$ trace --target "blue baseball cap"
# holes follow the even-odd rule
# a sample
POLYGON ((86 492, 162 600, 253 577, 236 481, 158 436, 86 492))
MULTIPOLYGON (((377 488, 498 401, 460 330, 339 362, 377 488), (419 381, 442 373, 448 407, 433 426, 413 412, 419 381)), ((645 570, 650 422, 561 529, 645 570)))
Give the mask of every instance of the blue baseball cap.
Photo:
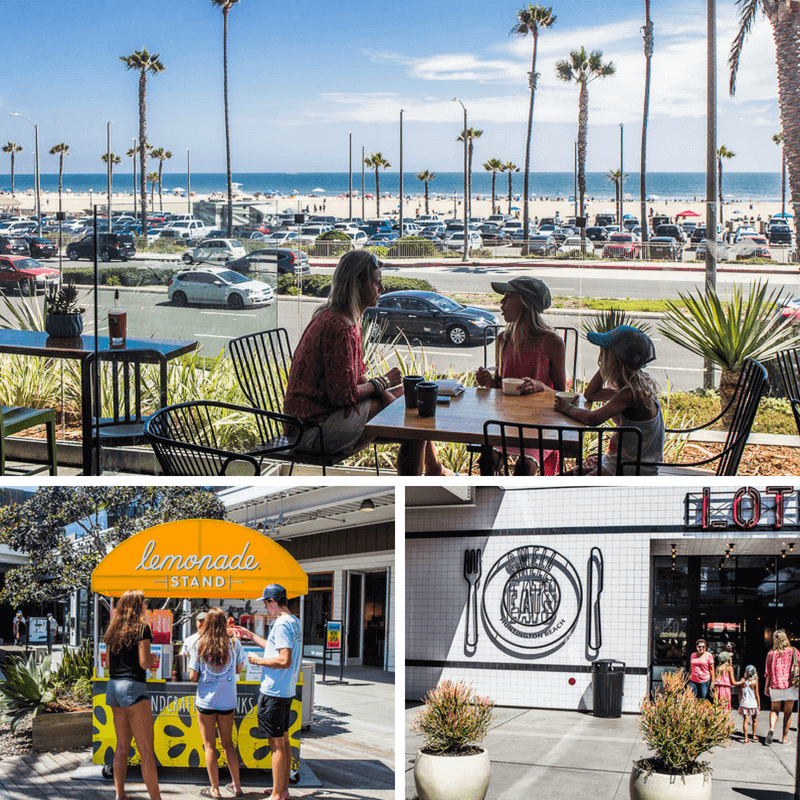
POLYGON ((587 332, 587 338, 592 343, 610 351, 614 355, 626 366, 631 369, 636 370, 641 368, 656 358, 656 352, 652 340, 643 332, 637 328, 627 325, 623 325, 605 333, 591 331, 587 332))
POLYGON ((270 599, 278 600, 279 599, 286 598, 287 594, 286 589, 279 584, 275 583, 269 585, 264 588, 261 599, 263 601, 270 599))

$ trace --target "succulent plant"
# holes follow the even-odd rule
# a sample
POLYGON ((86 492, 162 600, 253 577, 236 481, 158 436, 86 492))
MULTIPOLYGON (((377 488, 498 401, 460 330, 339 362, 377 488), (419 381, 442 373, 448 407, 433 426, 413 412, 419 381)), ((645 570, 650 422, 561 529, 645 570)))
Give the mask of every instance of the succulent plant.
POLYGON ((54 286, 49 287, 45 298, 48 313, 57 316, 76 314, 83 314, 86 309, 78 303, 78 291, 72 282, 61 285, 58 289, 54 286))

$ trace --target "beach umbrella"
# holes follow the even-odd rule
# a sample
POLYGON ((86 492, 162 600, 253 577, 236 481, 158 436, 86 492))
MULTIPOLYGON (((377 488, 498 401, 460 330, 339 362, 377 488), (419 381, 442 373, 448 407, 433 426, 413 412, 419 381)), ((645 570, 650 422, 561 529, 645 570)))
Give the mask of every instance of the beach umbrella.
POLYGON ((326 190, 318 187, 312 190, 313 193, 325 193, 326 190))
POLYGON ((787 212, 782 212, 774 215, 774 217, 779 218, 793 218, 793 215, 787 212))
POLYGON ((676 215, 677 218, 692 217, 699 217, 701 215, 691 210, 686 210, 681 212, 676 215))
POLYGON ((660 200, 662 196, 655 194, 651 194, 653 195, 648 195, 647 198, 649 200, 660 200))
POLYGON ((521 210, 520 207, 516 206, 512 206, 511 209, 512 210, 517 211, 521 210))

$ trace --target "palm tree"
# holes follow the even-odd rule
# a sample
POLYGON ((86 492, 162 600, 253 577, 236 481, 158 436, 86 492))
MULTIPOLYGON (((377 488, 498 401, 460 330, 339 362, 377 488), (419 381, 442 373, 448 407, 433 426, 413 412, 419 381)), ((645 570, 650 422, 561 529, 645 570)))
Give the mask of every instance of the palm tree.
POLYGON ((732 44, 729 58, 730 72, 730 94, 734 96, 736 77, 743 45, 760 7, 772 26, 776 49, 779 105, 782 129, 784 136, 784 155, 787 167, 797 240, 800 241, 800 75, 797 66, 800 61, 800 38, 797 33, 800 22, 800 3, 783 0, 737 0, 740 9, 739 30, 732 44))
POLYGON ((164 71, 165 67, 159 59, 159 54, 150 54, 144 47, 139 51, 134 51, 131 55, 119 57, 128 68, 139 71, 138 94, 139 128, 140 186, 141 204, 142 236, 146 236, 147 232, 146 175, 146 154, 148 149, 146 127, 146 101, 147 73, 158 74, 164 71))
POLYGON ((108 163, 110 158, 111 165, 112 179, 113 181, 113 166, 121 163, 121 158, 112 152, 110 153, 104 153, 101 155, 101 159, 104 163, 108 163))
POLYGON ((163 184, 162 180, 163 170, 163 162, 172 158, 173 154, 169 151, 162 148, 157 148, 150 151, 150 158, 156 159, 159 161, 158 174, 160 211, 163 211, 163 207, 162 188, 163 184))
POLYGON ((227 236, 231 238, 232 232, 233 204, 232 197, 232 176, 230 142, 229 111, 228 78, 227 42, 228 22, 228 15, 232 7, 240 0, 211 0, 212 4, 222 11, 223 19, 223 50, 224 84, 224 107, 225 121, 226 155, 227 191, 228 199, 227 228, 227 236))
MULTIPOLYGON (((620 177, 628 177, 627 174, 622 174, 621 170, 617 169, 617 170, 610 169, 607 174, 607 181, 614 183, 615 191, 615 207, 618 211, 620 200, 621 182, 620 177)), ((619 219, 620 230, 622 230, 622 218, 619 219)))
POLYGON ((58 184, 59 202, 59 211, 61 211, 62 199, 63 158, 69 155, 69 145, 65 143, 58 143, 49 150, 49 154, 59 156, 59 180, 58 184))
POLYGON ((424 183, 425 199, 425 211, 426 215, 429 214, 429 188, 428 183, 436 178, 436 173, 429 170, 424 170, 415 176, 424 183))
POLYGON ((379 176, 379 168, 385 169, 391 166, 390 162, 382 156, 383 155, 379 152, 369 154, 371 155, 363 160, 366 167, 374 168, 375 172, 376 192, 376 209, 377 217, 380 218, 380 199, 379 176))
MULTIPOLYGON (((782 198, 781 210, 782 218, 786 220, 785 202, 786 192, 786 165, 785 152, 782 147, 782 180, 781 184, 782 198)), ((777 146, 782 146, 784 142, 784 137, 783 133, 777 133, 772 136, 772 140, 777 146)))
MULTIPOLYGON (((465 200, 468 217, 471 217, 472 177, 473 145, 473 140, 481 137, 483 132, 471 127, 467 129, 468 149, 468 165, 467 188, 467 197, 465 200)), ((458 136, 456 141, 464 142, 464 131, 458 136)))
POLYGON ((151 205, 155 204, 154 203, 154 188, 156 184, 159 180, 159 175, 157 171, 154 171, 146 174, 146 181, 151 182, 151 205))
POLYGON ((487 160, 483 165, 484 169, 492 173, 492 186, 491 191, 492 197, 491 204, 492 214, 496 213, 495 198, 496 194, 495 189, 496 176, 498 172, 504 171, 504 163, 500 160, 496 158, 487 160))
POLYGON ((510 161, 505 163, 503 170, 508 172, 508 214, 511 215, 512 189, 512 173, 517 173, 521 170, 512 162, 510 161))
POLYGON ((654 45, 654 27, 650 15, 650 0, 645 0, 645 25, 643 31, 645 63, 646 63, 641 140, 640 161, 640 206, 642 229, 642 241, 648 241, 649 233, 647 221, 646 196, 646 152, 647 130, 649 114, 649 105, 651 82, 651 67, 654 45))
MULTIPOLYGON (((613 63, 603 64, 601 51, 592 51, 589 55, 583 47, 579 50, 571 51, 569 59, 560 61, 556 64, 557 77, 566 82, 576 81, 579 85, 578 158, 578 186, 580 202, 580 216, 584 217, 586 182, 585 177, 588 125, 588 84, 597 79, 612 75, 616 72, 613 63)), ((581 230, 582 241, 585 236, 585 226, 581 230)))
MULTIPOLYGON (((526 239, 529 226, 529 201, 530 159, 535 92, 538 75, 536 71, 536 64, 539 29, 551 27, 558 18, 552 14, 552 8, 529 4, 523 8, 517 11, 517 23, 511 30, 511 35, 525 36, 530 33, 533 39, 533 46, 531 70, 528 74, 529 78, 530 95, 526 142, 524 172, 523 207, 523 230, 526 239)), ((523 242, 523 255, 528 252, 523 242)), ((509 214, 510 212, 510 198, 509 200, 509 214)), ((509 173, 509 181, 512 179, 509 173)))
POLYGON ((15 143, 10 141, 2 147, 2 151, 10 154, 11 162, 11 194, 13 199, 14 194, 15 178, 15 157, 17 153, 22 152, 23 148, 15 143))
POLYGON ((718 175, 719 214, 720 225, 723 225, 723 205, 722 182, 723 171, 722 162, 723 158, 727 160, 735 157, 735 153, 727 149, 724 145, 720 145, 716 152, 717 157, 718 175))

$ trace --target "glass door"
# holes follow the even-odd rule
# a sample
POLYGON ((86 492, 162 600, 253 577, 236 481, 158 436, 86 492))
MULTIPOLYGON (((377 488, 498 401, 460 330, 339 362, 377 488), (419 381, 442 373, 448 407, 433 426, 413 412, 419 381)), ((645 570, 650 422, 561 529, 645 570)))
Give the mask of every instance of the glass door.
POLYGON ((360 665, 364 662, 362 652, 364 609, 364 587, 365 577, 364 573, 350 571, 348 575, 347 620, 347 657, 346 664, 351 665, 360 665))

